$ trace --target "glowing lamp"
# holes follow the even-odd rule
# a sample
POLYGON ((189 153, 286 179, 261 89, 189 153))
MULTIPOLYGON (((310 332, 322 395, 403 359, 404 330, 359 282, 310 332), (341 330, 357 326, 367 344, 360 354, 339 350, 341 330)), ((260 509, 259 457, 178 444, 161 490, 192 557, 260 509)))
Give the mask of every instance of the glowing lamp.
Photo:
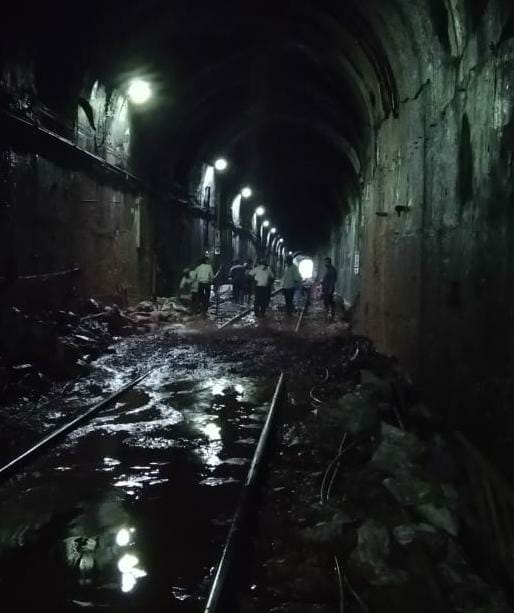
POLYGON ((224 171, 227 167, 228 166, 228 162, 224 158, 220 158, 215 161, 214 165, 217 171, 224 171))
POLYGON ((152 94, 151 88, 149 83, 141 79, 133 79, 130 83, 127 94, 130 100, 135 104, 142 104, 149 100, 152 94))

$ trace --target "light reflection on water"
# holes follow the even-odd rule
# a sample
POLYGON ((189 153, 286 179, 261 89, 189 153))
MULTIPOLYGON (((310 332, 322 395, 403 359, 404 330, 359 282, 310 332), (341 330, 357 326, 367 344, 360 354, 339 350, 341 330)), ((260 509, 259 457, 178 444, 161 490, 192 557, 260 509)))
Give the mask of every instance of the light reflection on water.
POLYGON ((128 592, 132 590, 137 583, 137 580, 148 575, 145 570, 138 568, 139 560, 137 556, 132 553, 125 553, 118 561, 117 567, 121 574, 121 590, 124 592, 128 592))
MULTIPOLYGON (((110 501, 78 498, 77 507, 82 507, 84 514, 72 523, 63 540, 69 542, 68 563, 80 572, 79 586, 100 586, 105 589, 100 598, 110 590, 120 598, 120 593, 133 593, 142 578, 150 574, 151 581, 156 573, 147 552, 146 541, 137 542, 135 528, 129 526, 132 518, 126 513, 137 500, 136 506, 155 500, 162 504, 161 494, 171 488, 158 486, 175 480, 177 458, 184 473, 193 466, 191 483, 186 486, 205 492, 198 496, 203 502, 211 487, 226 486, 233 493, 244 478, 244 471, 233 470, 249 462, 248 458, 227 456, 248 455, 249 450, 239 447, 256 443, 254 438, 234 440, 242 418, 254 419, 246 403, 238 404, 246 396, 252 397, 255 388, 250 384, 237 383, 228 378, 205 378, 200 381, 187 381, 187 389, 170 390, 170 376, 160 369, 140 386, 141 392, 74 433, 71 448, 83 444, 86 451, 82 466, 80 452, 63 460, 51 473, 73 489, 75 477, 87 477, 77 490, 80 497, 92 485, 99 493, 105 487, 110 488, 110 501), (89 482, 92 466, 96 476, 89 482), (175 452, 166 452, 170 448, 180 448, 175 452)), ((184 579, 185 588, 179 585, 184 578, 178 575, 167 585, 174 585, 173 594, 178 601, 193 598, 188 581, 184 579)), ((116 389, 127 382, 112 369, 109 388, 116 389)), ((185 383, 174 381, 177 387, 185 383)), ((60 499, 54 504, 58 509, 60 499)), ((170 555, 171 546, 165 554, 170 555)))

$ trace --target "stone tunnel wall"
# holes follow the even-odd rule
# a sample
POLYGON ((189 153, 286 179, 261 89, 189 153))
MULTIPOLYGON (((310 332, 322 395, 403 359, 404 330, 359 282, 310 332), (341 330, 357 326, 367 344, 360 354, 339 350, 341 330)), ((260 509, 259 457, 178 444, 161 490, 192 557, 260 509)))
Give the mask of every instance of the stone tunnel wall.
POLYGON ((514 279, 514 45, 512 15, 509 21, 495 3, 491 3, 475 33, 470 32, 460 58, 444 56, 442 49, 438 61, 427 62, 427 72, 422 82, 410 85, 415 95, 401 103, 398 118, 390 117, 378 128, 374 158, 370 160, 362 194, 362 219, 355 208, 332 242, 332 252, 342 272, 342 290, 349 299, 354 293, 351 277, 357 253, 360 260, 359 296, 357 314, 358 330, 372 337, 383 350, 397 355, 454 424, 464 416, 502 415, 513 403, 514 279), (352 226, 358 226, 360 249, 351 233, 352 226))
POLYGON ((3 166, 2 170, 4 198, 2 202, 2 221, 0 232, 2 275, 9 277, 20 277, 13 283, 7 282, 8 290, 3 291, 3 298, 20 305, 36 308, 69 304, 94 295, 98 299, 124 304, 151 293, 152 265, 153 251, 149 209, 151 205, 148 198, 119 190, 99 183, 84 173, 64 169, 57 164, 36 154, 19 153, 8 150, 2 154, 3 166), (80 268, 80 273, 49 276, 44 275, 68 271, 76 267, 80 268))

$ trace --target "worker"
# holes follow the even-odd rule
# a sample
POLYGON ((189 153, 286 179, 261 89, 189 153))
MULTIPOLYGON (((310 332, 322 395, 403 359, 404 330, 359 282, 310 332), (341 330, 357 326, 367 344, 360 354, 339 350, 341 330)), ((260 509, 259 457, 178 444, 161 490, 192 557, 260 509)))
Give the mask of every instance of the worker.
POLYGON ((269 304, 272 284, 273 284, 274 278, 273 274, 265 259, 260 259, 258 265, 248 274, 253 278, 255 286, 255 292, 254 309, 256 317, 263 317, 269 304))
POLYGON ((211 287, 213 281, 214 275, 212 267, 208 262, 208 258, 204 255, 200 260, 198 265, 194 271, 198 285, 198 299, 199 309, 202 315, 206 316, 208 311, 211 287))
POLYGON ((251 302, 251 298, 253 290, 253 280, 251 274, 250 274, 253 268, 253 264, 247 261, 244 265, 245 279, 243 289, 243 303, 249 305, 251 302))
POLYGON ((235 304, 242 304, 243 298, 244 288, 246 280, 246 273, 245 269, 243 265, 240 261, 235 259, 229 273, 229 280, 232 284, 232 299, 235 304))
POLYGON ((328 319, 330 310, 330 315, 333 320, 335 313, 334 295, 337 278, 337 271, 332 264, 331 258, 327 257, 325 259, 325 273, 321 283, 321 293, 324 304, 326 318, 328 319))
POLYGON ((301 289, 302 279, 297 265, 293 261, 292 256, 288 255, 285 261, 285 268, 281 283, 282 289, 285 299, 286 312, 287 316, 292 316, 294 309, 293 305, 294 303, 294 297, 296 290, 301 289))

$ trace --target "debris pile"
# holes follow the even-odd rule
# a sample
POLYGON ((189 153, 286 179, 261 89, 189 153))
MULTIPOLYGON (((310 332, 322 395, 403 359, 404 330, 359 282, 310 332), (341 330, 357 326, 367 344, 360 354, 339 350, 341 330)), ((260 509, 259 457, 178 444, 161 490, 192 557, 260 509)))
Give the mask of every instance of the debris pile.
MULTIPOLYGON (((470 562, 463 536, 463 526, 469 518, 466 475, 449 444, 434 428, 435 419, 427 408, 412 399, 412 408, 397 400, 398 371, 393 361, 368 349, 363 352, 347 351, 341 364, 324 383, 317 382, 308 404, 294 406, 294 411, 282 426, 281 444, 266 486, 260 530, 261 539, 251 579, 252 589, 241 595, 242 609, 251 613, 265 610, 275 613, 325 612, 339 610, 341 599, 345 600, 345 610, 364 611, 495 613, 511 612, 506 595, 495 585, 486 580, 484 571, 470 562)), ((306 399, 305 382, 298 383, 306 399)))
POLYGON ((85 302, 78 312, 59 310, 47 311, 35 314, 26 313, 14 306, 3 308, 1 315, 0 356, 0 397, 5 403, 17 397, 38 397, 50 390, 54 381, 70 378, 87 372, 90 363, 110 348, 117 337, 154 331, 161 325, 186 320, 190 311, 176 298, 159 298, 156 302, 144 301, 124 311, 115 305, 106 305, 92 299, 85 302))
POLYGON ((155 331, 162 325, 170 324, 183 323, 191 319, 191 309, 183 303, 180 299, 172 297, 158 297, 155 302, 147 300, 127 309, 126 314, 132 323, 135 324, 140 332, 155 331))

